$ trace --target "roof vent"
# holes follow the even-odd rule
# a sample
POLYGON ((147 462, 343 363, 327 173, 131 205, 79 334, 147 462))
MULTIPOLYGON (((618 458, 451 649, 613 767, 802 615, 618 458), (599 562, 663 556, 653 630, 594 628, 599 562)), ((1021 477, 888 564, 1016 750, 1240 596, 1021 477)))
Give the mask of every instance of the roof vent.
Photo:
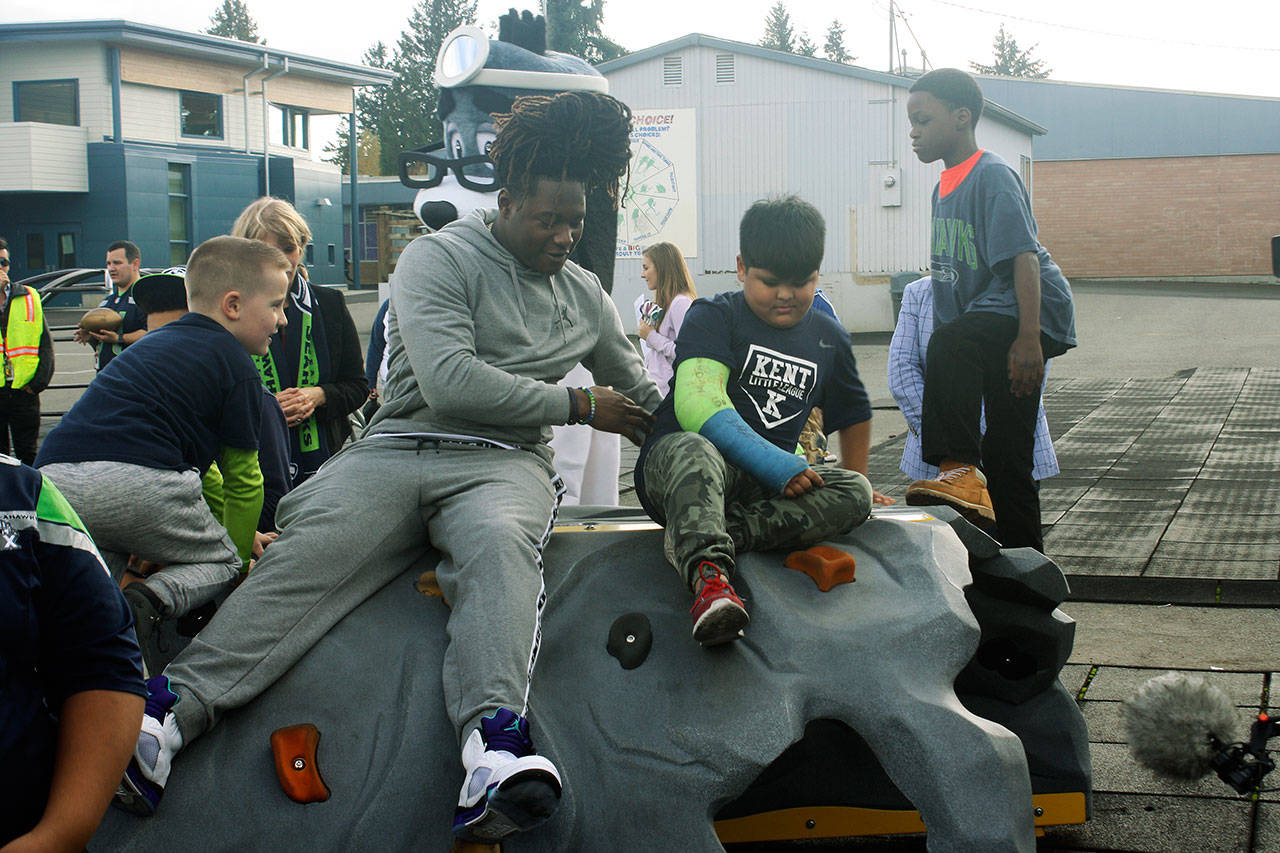
POLYGON ((683 84, 683 57, 676 55, 663 57, 663 86, 679 86, 683 84))
POLYGON ((715 84, 731 84, 735 82, 735 55, 728 53, 723 53, 715 55, 715 84))

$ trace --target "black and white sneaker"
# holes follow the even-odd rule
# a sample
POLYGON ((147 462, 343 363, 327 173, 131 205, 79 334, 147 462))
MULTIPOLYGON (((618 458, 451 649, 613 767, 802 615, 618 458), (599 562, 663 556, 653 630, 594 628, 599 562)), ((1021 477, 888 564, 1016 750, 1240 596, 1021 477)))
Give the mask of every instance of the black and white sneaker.
POLYGON ((558 806, 562 788, 558 772, 549 760, 535 754, 529 734, 529 725, 526 719, 507 709, 500 709, 491 716, 482 719, 480 728, 472 732, 463 746, 462 760, 466 773, 453 823, 453 834, 464 840, 485 843, 492 843, 539 825, 552 815, 558 806))

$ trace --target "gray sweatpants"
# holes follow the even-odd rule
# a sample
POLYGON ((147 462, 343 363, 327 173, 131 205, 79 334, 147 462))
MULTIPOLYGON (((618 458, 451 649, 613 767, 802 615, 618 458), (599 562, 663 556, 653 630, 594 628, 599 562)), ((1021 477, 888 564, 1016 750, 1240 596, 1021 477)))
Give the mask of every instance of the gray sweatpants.
POLYGON ((327 461, 315 476, 281 500, 276 517, 282 531, 247 578, 187 648, 164 671, 181 700, 173 707, 186 743, 214 725, 224 712, 250 702, 280 677, 346 615, 413 564, 430 543, 448 557, 436 569, 441 589, 450 606, 443 674, 445 705, 462 741, 483 716, 503 706, 525 715, 529 685, 540 639, 540 620, 545 597, 540 556, 551 531, 562 487, 551 466, 531 452, 483 447, 438 446, 412 437, 380 435, 358 441, 327 461))
POLYGON ((116 580, 120 581, 131 553, 164 566, 144 582, 158 596, 166 615, 181 616, 229 591, 239 576, 242 562, 225 528, 215 519, 203 497, 200 477, 196 471, 160 470, 121 462, 94 461, 77 463, 52 463, 40 469, 58 488, 81 518, 116 580))

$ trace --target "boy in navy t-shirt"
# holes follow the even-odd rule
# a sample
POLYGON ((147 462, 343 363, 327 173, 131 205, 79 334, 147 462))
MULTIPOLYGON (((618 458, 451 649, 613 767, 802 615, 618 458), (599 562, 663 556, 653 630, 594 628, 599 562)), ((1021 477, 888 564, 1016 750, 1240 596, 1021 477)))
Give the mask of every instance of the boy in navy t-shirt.
POLYGON ((816 208, 794 196, 754 203, 741 220, 738 274, 744 290, 697 301, 690 307, 678 338, 672 391, 657 409, 657 426, 643 447, 636 468, 637 494, 649 515, 665 525, 664 553, 693 591, 693 637, 705 646, 734 641, 750 619, 729 581, 739 551, 803 547, 848 531, 868 517, 874 492, 864 475, 869 447, 871 411, 844 328, 830 316, 811 309, 824 248, 825 226, 816 208), (828 465, 811 466, 795 451, 799 434, 812 407, 822 407, 828 429, 839 434, 844 468, 828 465))
POLYGON ((1003 546, 1043 549, 1038 494, 1032 475, 1034 440, 1045 361, 1076 346, 1072 293, 1066 279, 1039 242, 1028 194, 1018 174, 996 155, 977 147, 974 129, 983 109, 983 95, 973 76, 955 69, 938 69, 919 78, 911 88, 907 107, 913 148, 923 163, 942 159, 946 167, 933 194, 931 256, 935 325, 927 354, 922 419, 923 460, 941 468, 937 479, 915 481, 907 491, 907 503, 915 505, 947 504, 967 515, 995 521, 1003 546), (984 404, 987 423, 985 437, 979 425, 984 404))
MULTIPOLYGON (((292 478, 287 420, 276 397, 263 386, 262 420, 259 435, 258 463, 263 475, 263 504, 257 525, 258 543, 254 549, 254 557, 260 556, 261 548, 273 538, 276 530, 275 512, 280 499, 292 489, 292 478)), ((144 314, 148 331, 155 331, 187 314, 188 310, 185 282, 185 267, 174 267, 159 273, 141 277, 131 289, 137 304, 144 314)), ((223 497, 223 479, 220 470, 215 462, 202 477, 205 497, 216 518, 223 518, 226 506, 223 497)))
POLYGON ((156 664, 155 627, 163 617, 179 616, 230 591, 249 561, 263 498, 263 481, 258 459, 262 401, 261 380, 249 355, 265 353, 271 335, 285 322, 283 310, 289 262, 279 250, 256 241, 218 236, 201 245, 191 256, 185 279, 190 313, 139 340, 110 362, 46 439, 36 460, 39 467, 61 490, 87 526, 115 577, 121 577, 131 554, 164 568, 125 589, 148 669, 156 664), (224 478, 224 527, 202 499, 201 477, 216 458, 224 478))

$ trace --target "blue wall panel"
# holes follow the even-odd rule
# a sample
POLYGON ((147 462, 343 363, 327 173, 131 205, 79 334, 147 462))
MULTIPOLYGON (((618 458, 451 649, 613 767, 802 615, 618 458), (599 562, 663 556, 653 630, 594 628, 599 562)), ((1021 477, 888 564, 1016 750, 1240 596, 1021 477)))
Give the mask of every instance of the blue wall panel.
POLYGON ((294 204, 306 220, 312 232, 313 256, 307 266, 311 279, 319 283, 339 284, 344 282, 342 217, 340 176, 308 169, 294 170, 294 204), (334 245, 334 263, 329 262, 328 247, 334 245), (320 199, 329 199, 329 205, 320 205, 320 199))
MULTIPOLYGON (((25 269, 25 242, 28 232, 67 229, 78 232, 77 263, 81 266, 103 265, 107 246, 115 240, 128 239, 139 245, 144 266, 162 268, 170 264, 168 170, 171 162, 190 165, 190 236, 193 248, 205 239, 228 232, 239 213, 261 194, 262 159, 237 153, 204 149, 104 142, 87 145, 89 193, 6 193, 0 208, 0 235, 9 240, 15 279, 41 271, 25 269)), ((315 247, 310 272, 316 282, 334 284, 344 282, 341 184, 339 175, 304 168, 298 171, 290 158, 272 158, 272 194, 293 201, 312 229, 315 247), (329 263, 328 244, 335 245, 334 264, 329 263), (317 204, 323 197, 331 200, 329 207, 317 204)))

